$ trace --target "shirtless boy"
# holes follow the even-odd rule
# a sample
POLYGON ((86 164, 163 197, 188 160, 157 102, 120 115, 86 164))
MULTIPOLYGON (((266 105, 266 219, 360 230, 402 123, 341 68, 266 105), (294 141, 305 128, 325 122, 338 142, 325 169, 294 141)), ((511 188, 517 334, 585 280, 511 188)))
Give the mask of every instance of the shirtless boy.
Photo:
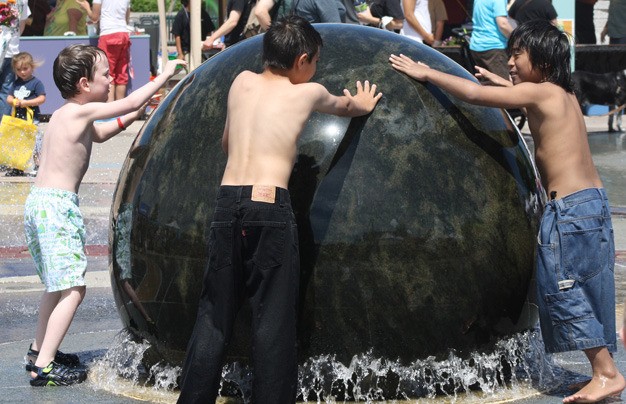
MULTIPOLYGON (((564 398, 563 402, 595 402, 610 396, 619 395, 625 386, 625 380, 616 367, 610 353, 616 351, 614 276, 613 278, 614 247, 608 199, 591 157, 584 120, 570 83, 570 47, 567 35, 546 21, 531 21, 519 26, 512 34, 508 43, 509 60, 508 64, 513 85, 508 87, 486 86, 432 69, 403 55, 391 55, 390 62, 394 68, 420 81, 428 81, 464 101, 485 106, 505 108, 525 108, 535 147, 535 157, 544 187, 550 196, 541 221, 537 251, 537 301, 540 317, 540 325, 547 352, 583 350, 592 366, 592 379, 576 393, 564 398)), ((504 85, 510 83, 496 78, 488 71, 481 68, 480 72, 490 80, 504 85)))
POLYGON ((218 196, 209 238, 209 257, 195 327, 187 348, 187 356, 182 370, 180 403, 214 403, 218 393, 225 349, 230 340, 234 320, 244 298, 248 297, 252 310, 252 362, 253 374, 252 403, 295 403, 298 371, 296 360, 296 325, 299 270, 298 236, 287 187, 296 156, 296 142, 312 111, 351 117, 361 116, 371 112, 382 95, 376 93, 376 85, 357 82, 356 96, 345 90, 343 96, 332 96, 322 85, 308 82, 315 73, 322 42, 320 35, 306 20, 296 16, 290 16, 274 23, 263 38, 263 73, 244 71, 237 76, 230 89, 222 145, 228 157, 218 196))
POLYGON ((86 371, 73 368, 80 363, 77 355, 61 353, 58 349, 85 294, 86 257, 84 252, 85 232, 82 216, 78 207, 78 189, 89 164, 93 142, 102 143, 120 132, 143 114, 143 106, 149 99, 174 73, 176 66, 186 62, 178 60, 170 61, 166 66, 163 73, 125 98, 111 103, 106 103, 111 81, 106 55, 95 46, 73 45, 61 51, 53 64, 53 78, 63 97, 67 102, 52 114, 43 141, 39 170, 25 205, 25 230, 29 250, 35 262, 37 271, 46 289, 40 301, 39 314, 35 338, 28 352, 26 369, 31 371, 30 384, 34 386, 69 385, 85 381, 86 371), (94 121, 118 116, 116 120, 94 125, 94 121))

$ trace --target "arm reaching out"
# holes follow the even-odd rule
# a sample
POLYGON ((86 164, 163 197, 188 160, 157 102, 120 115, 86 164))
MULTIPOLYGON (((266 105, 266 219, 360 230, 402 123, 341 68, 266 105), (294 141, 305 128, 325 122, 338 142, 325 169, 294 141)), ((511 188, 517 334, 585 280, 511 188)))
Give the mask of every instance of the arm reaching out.
POLYGON ((510 80, 506 80, 498 75, 493 73, 486 69, 479 66, 474 66, 477 71, 475 74, 476 77, 487 81, 494 85, 504 87, 510 87, 514 85, 510 80))
POLYGON ((410 77, 415 79, 419 81, 427 81, 427 74, 430 69, 429 66, 421 62, 416 62, 404 55, 397 56, 392 54, 389 59, 391 63, 393 68, 401 72, 406 74, 410 77))
POLYGON ((354 117, 365 115, 372 111, 379 100, 382 96, 382 93, 376 93, 377 87, 375 83, 370 86, 370 82, 366 80, 363 85, 359 80, 356 83, 357 90, 355 95, 352 95, 348 89, 344 89, 344 96, 339 97, 332 95, 321 85, 316 85, 320 92, 319 97, 314 109, 320 112, 341 116, 354 117))
POLYGON ((376 93, 377 85, 375 84, 371 84, 366 80, 363 85, 358 80, 356 83, 357 90, 355 95, 353 96, 348 89, 344 89, 344 96, 349 99, 348 108, 348 116, 361 116, 370 113, 374 108, 382 96, 382 93, 376 93))
POLYGON ((419 81, 427 81, 444 90, 463 101, 473 104, 499 108, 512 108, 533 107, 542 97, 538 96, 539 92, 547 91, 538 83, 521 83, 510 87, 490 86, 483 86, 473 81, 433 69, 420 62, 416 62, 404 55, 391 55, 389 59, 393 68, 419 81))
MULTIPOLYGON (((92 122, 96 120, 116 117, 121 115, 122 125, 125 127, 142 115, 142 110, 150 98, 166 83, 169 78, 173 76, 178 65, 186 65, 185 61, 177 59, 168 61, 162 73, 153 80, 133 92, 126 97, 112 102, 104 103, 89 103, 82 106, 82 116, 92 122)), ((95 125, 96 129, 92 140, 95 142, 103 142, 121 131, 117 122, 115 121, 110 123, 95 125)))

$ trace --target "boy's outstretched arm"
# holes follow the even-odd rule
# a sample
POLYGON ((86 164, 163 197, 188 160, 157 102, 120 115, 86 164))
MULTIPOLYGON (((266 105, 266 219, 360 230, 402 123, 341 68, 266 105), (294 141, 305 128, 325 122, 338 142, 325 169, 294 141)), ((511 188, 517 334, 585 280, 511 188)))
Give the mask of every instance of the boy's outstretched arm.
POLYGON ((329 93, 323 86, 316 84, 315 85, 319 92, 316 104, 314 109, 319 112, 341 116, 354 117, 365 115, 372 111, 381 97, 382 93, 376 93, 377 88, 376 84, 371 84, 366 80, 363 85, 359 80, 356 83, 357 90, 355 95, 352 95, 348 89, 344 89, 344 96, 337 97, 329 93))
POLYGON ((520 108, 533 106, 541 96, 541 91, 536 83, 522 83, 511 87, 483 86, 473 81, 432 69, 420 62, 416 62, 404 55, 397 56, 392 54, 389 59, 393 68, 419 81, 427 81, 468 103, 497 108, 520 108))
POLYGON ((93 125, 94 129, 94 133, 91 140, 96 143, 102 143, 123 131, 131 125, 135 121, 141 118, 144 113, 148 103, 145 103, 143 106, 136 110, 117 118, 117 119, 93 125))
MULTIPOLYGON (((148 83, 134 91, 124 98, 114 101, 105 103, 97 102, 93 102, 82 105, 79 114, 80 117, 92 122, 102 119, 106 119, 116 117, 130 113, 140 108, 173 76, 178 65, 186 65, 186 61, 177 59, 168 62, 163 70, 163 72, 148 83)), ((96 142, 100 139, 92 139, 96 142)))

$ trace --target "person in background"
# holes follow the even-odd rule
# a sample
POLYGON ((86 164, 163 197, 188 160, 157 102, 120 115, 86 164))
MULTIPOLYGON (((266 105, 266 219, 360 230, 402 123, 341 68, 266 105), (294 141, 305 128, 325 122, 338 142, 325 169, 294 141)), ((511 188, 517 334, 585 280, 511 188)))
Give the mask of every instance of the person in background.
POLYGON ((609 5, 607 22, 601 33, 601 42, 604 43, 606 39, 607 33, 610 38, 610 44, 626 44, 626 0, 612 0, 609 5))
POLYGON ((401 34, 402 34, 421 43, 425 43, 430 45, 434 43, 434 38, 432 31, 431 21, 428 8, 428 0, 402 0, 401 3, 405 18, 401 34))
POLYGON ((207 51, 213 49, 221 49, 232 45, 243 39, 242 34, 251 11, 250 3, 246 0, 228 0, 226 12, 227 18, 220 27, 216 30, 208 37, 204 41, 202 45, 202 50, 207 51), (222 36, 224 37, 224 42, 220 41, 222 36))
POLYGON ((375 27, 392 31, 399 33, 403 26, 404 22, 404 14, 399 0, 373 0, 365 11, 358 13, 358 17, 362 23, 375 27))
MULTIPOLYGON (((181 0, 182 8, 177 14, 172 25, 172 29, 171 31, 175 38, 176 47, 178 58, 184 60, 189 64, 189 56, 191 40, 190 33, 189 0, 181 0)), ((205 9, 201 6, 201 39, 203 40, 207 38, 209 34, 215 30, 214 25, 209 15, 205 9)))
POLYGON ((508 15, 518 23, 520 24, 535 19, 543 19, 549 21, 555 26, 557 23, 557 13, 553 5, 551 0, 515 0, 509 9, 508 15))
POLYGON ((56 6, 48 16, 44 30, 44 36, 84 35, 87 35, 87 28, 86 24, 87 18, 87 13, 79 4, 76 0, 58 0, 56 6))
POLYGON ((342 0, 342 4, 345 9, 345 17, 342 21, 342 22, 352 24, 360 24, 359 18, 358 18, 357 14, 353 0, 342 0))
MULTIPOLYGON (((43 83, 33 75, 34 69, 41 64, 34 61, 32 55, 26 52, 21 52, 13 57, 12 64, 13 71, 17 77, 7 98, 7 102, 13 106, 16 110, 16 117, 22 119, 27 120, 27 112, 26 107, 31 108, 33 113, 33 121, 36 125, 39 120, 39 106, 45 102, 46 98, 45 88, 43 83)), ((42 133, 38 130, 33 157, 35 164, 35 171, 37 170, 42 139, 42 133)), ((12 169, 7 171, 6 176, 20 176, 24 175, 24 170, 12 169)))
POLYGON ((509 81, 509 69, 507 65, 508 57, 506 52, 507 40, 513 29, 508 19, 507 5, 506 0, 475 0, 473 11, 473 29, 470 44, 470 52, 476 64, 477 65, 509 81))
POLYGON ((99 22, 100 34, 98 41, 98 47, 104 51, 107 55, 111 77, 113 85, 109 94, 109 101, 118 100, 125 97, 129 79, 130 57, 130 34, 128 28, 128 23, 130 16, 130 0, 93 0, 93 10, 90 6, 88 0, 75 0, 79 5, 85 9, 89 17, 92 22, 99 22))
POLYGON ((575 36, 576 44, 596 44, 597 40, 595 32, 594 17, 594 7, 598 0, 575 0, 575 36))
POLYGON ((447 13, 448 19, 444 27, 443 38, 448 38, 453 35, 452 29, 460 27, 471 19, 471 11, 467 4, 469 0, 443 0, 447 13))
POLYGON ((255 14, 260 24, 263 31, 266 31, 274 20, 281 18, 293 12, 294 0, 258 0, 255 9, 255 14))
POLYGON ((49 0, 29 0, 28 5, 31 12, 31 16, 27 20, 22 36, 43 36, 47 16, 52 10, 48 1, 49 0))
POLYGON ((441 46, 443 39, 444 30, 446 22, 448 19, 447 12, 443 0, 428 0, 429 12, 431 20, 432 31, 434 39, 432 45, 433 46, 441 46))
POLYGON ((2 110, 0 112, 4 115, 11 115, 12 105, 7 102, 7 98, 12 87, 16 77, 12 67, 12 62, 13 56, 19 53, 19 49, 20 37, 25 27, 27 20, 31 13, 26 0, 15 0, 17 1, 7 3, 17 13, 17 23, 8 25, 0 25, 0 34, 3 37, 8 37, 8 41, 3 44, 4 48, 0 47, 1 54, 3 53, 4 57, 0 71, 0 98, 2 110))
POLYGON ((295 0, 295 6, 294 13, 304 18, 310 23, 339 23, 345 21, 345 8, 341 0, 295 0))

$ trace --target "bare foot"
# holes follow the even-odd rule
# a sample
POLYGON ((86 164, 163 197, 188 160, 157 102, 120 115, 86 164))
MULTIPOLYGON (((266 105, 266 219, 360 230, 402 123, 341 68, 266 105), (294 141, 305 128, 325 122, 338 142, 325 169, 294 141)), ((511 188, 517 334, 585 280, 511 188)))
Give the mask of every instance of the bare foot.
POLYGON ((591 380, 592 379, 589 379, 587 380, 571 384, 567 386, 567 389, 576 391, 580 390, 586 386, 591 380))
POLYGON ((610 378, 603 376, 594 376, 581 390, 574 394, 563 399, 563 403, 593 403, 609 397, 619 396, 624 388, 626 387, 626 382, 621 374, 617 373, 616 377, 610 378))

